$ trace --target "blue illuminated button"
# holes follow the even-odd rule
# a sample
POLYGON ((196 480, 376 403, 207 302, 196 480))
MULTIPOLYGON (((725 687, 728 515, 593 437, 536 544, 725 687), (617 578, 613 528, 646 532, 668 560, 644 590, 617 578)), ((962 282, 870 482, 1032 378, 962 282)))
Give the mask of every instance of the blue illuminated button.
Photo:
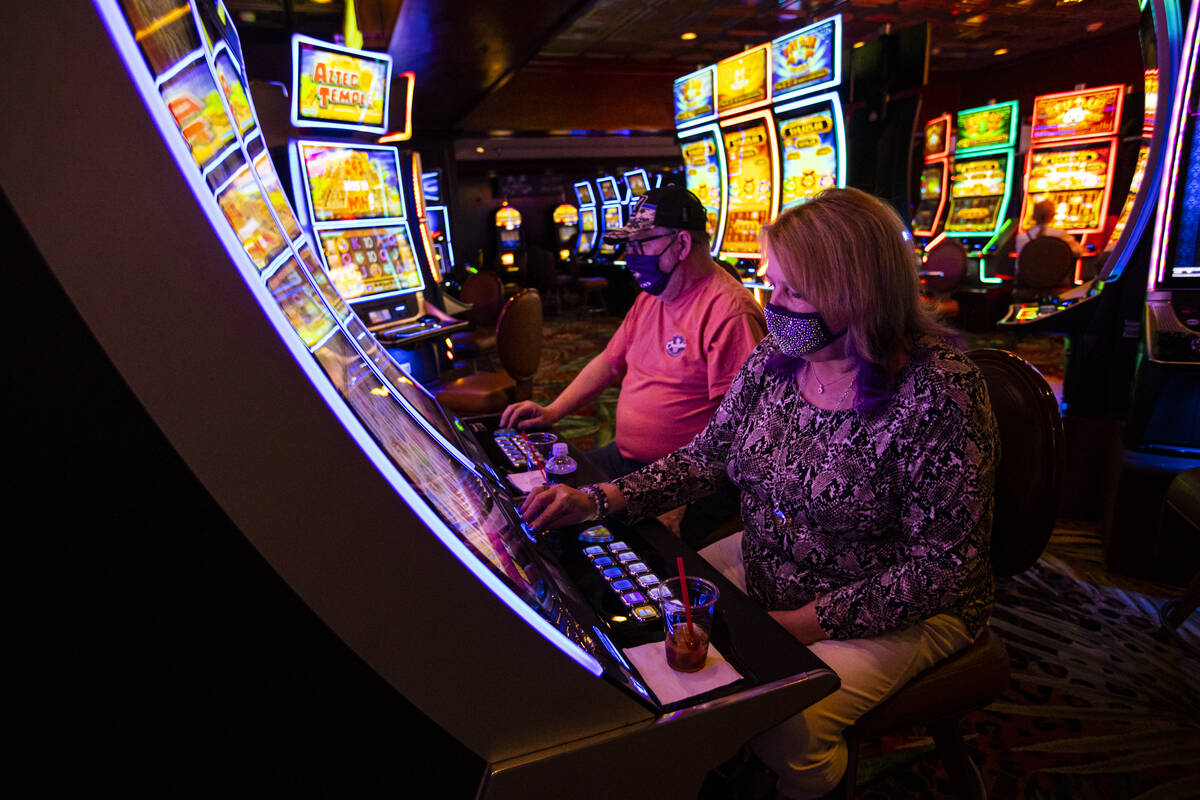
POLYGON ((617 554, 618 561, 627 562, 638 561, 639 557, 631 551, 624 551, 617 554))
POLYGON ((600 543, 606 543, 612 541, 613 535, 607 528, 602 525, 597 525, 586 529, 577 537, 582 541, 600 543))
POLYGON ((606 580, 612 581, 624 577, 624 573, 620 567, 614 566, 603 570, 601 573, 606 580))
POLYGON ((639 576, 637 579, 638 583, 643 587, 649 588, 649 587, 654 586, 660 583, 659 579, 653 573, 647 573, 639 576))
POLYGON ((584 549, 584 554, 591 557, 602 555, 605 553, 604 549, 598 545, 594 545, 584 549))
POLYGON ((593 558, 593 565, 599 568, 610 567, 615 563, 613 559, 607 556, 593 558))
POLYGON ((637 590, 620 595, 622 600, 627 606, 632 607, 646 603, 646 596, 637 590))
POLYGON ((632 609, 633 615, 639 620, 644 622, 656 620, 660 617, 659 611, 655 607, 648 605, 643 605, 632 609))
POLYGON ((613 581, 611 585, 613 589, 619 592, 626 592, 634 589, 635 588, 633 583, 627 579, 623 579, 619 580, 613 581))
POLYGON ((641 562, 633 562, 625 565, 631 575, 636 575, 649 572, 649 567, 641 562))
POLYGON ((621 541, 617 541, 609 545, 609 550, 615 553, 621 551, 630 549, 629 547, 625 542, 621 541))

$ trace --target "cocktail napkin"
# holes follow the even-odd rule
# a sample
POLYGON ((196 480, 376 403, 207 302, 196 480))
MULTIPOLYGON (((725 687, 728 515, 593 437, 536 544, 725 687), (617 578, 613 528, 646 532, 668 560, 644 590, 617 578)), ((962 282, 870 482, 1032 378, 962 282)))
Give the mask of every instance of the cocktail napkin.
POLYGON ((506 476, 519 493, 524 494, 528 494, 532 489, 545 483, 545 478, 544 473, 540 470, 534 470, 526 472, 512 473, 506 476))
POLYGON ((734 682, 743 677, 723 656, 715 647, 710 644, 706 664, 701 670, 693 673, 678 672, 667 666, 663 642, 659 641, 624 650, 624 654, 636 668, 662 705, 669 705, 681 700, 702 694, 734 682))

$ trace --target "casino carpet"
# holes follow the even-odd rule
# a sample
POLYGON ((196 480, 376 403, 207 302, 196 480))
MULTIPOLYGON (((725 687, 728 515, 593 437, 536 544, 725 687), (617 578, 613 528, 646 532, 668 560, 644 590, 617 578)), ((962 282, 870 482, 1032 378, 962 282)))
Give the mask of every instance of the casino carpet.
MULTIPOLYGON (((992 625, 1005 641, 1013 664, 1010 689, 990 707, 969 717, 963 728, 991 797, 1038 800, 1042 798, 1101 798, 1149 800, 1200 798, 1200 614, 1195 614, 1175 633, 1161 629, 1157 608, 1182 589, 1128 579, 1105 570, 1097 524, 1060 520, 1043 557, 1027 573, 999 581, 992 625)), ((916 731, 862 746, 858 796, 867 800, 925 798, 950 792, 945 774, 934 756, 932 741, 916 731)), ((620 321, 608 315, 570 311, 546 319, 542 363, 535 380, 534 399, 548 403, 605 344, 620 321)), ((1062 337, 1014 337, 1003 334, 967 334, 967 347, 1004 347, 1020 354, 1040 369, 1055 388, 1061 387, 1064 353, 1062 337)), ((587 450, 612 440, 618 388, 612 387, 558 425, 565 438, 587 450)))

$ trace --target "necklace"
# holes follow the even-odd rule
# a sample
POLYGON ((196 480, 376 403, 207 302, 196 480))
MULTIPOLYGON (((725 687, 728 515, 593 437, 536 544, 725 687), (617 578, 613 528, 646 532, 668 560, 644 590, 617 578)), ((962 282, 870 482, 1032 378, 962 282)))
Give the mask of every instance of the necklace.
MULTIPOLYGON (((851 389, 856 383, 855 379, 857 371, 852 369, 848 374, 852 379, 847 385, 837 403, 832 410, 835 411, 840 410, 851 389)), ((806 362, 801 390, 802 395, 807 386, 808 379, 810 372, 815 373, 810 362, 806 362)), ((821 382, 819 377, 815 377, 818 385, 817 390, 817 394, 823 394, 826 386, 821 382)), ((827 385, 832 386, 844 379, 840 378, 827 385)))
MULTIPOLYGON (((822 382, 811 362, 806 362, 806 380, 808 372, 811 372, 817 383, 817 394, 824 394, 826 383, 822 382)), ((848 377, 852 377, 856 374, 856 370, 851 369, 840 377, 828 383, 829 387, 835 385, 848 377)))

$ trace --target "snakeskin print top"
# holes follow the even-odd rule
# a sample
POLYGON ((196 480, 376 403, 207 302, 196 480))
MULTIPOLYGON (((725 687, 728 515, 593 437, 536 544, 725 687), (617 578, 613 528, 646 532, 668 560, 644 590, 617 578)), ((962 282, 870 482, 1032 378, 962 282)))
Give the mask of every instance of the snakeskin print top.
POLYGON ((794 376, 767 368, 767 361, 780 350, 769 334, 744 364, 707 427, 690 444, 615 482, 627 500, 627 513, 636 519, 655 515, 734 484, 740 491, 744 534, 742 548, 749 594, 769 610, 796 609, 817 598, 817 619, 831 639, 877 636, 947 611, 959 617, 973 636, 983 628, 990 611, 994 587, 989 555, 995 465, 999 449, 996 425, 981 372, 958 350, 939 340, 920 340, 894 380, 892 396, 874 412, 820 410, 801 398, 794 376))

